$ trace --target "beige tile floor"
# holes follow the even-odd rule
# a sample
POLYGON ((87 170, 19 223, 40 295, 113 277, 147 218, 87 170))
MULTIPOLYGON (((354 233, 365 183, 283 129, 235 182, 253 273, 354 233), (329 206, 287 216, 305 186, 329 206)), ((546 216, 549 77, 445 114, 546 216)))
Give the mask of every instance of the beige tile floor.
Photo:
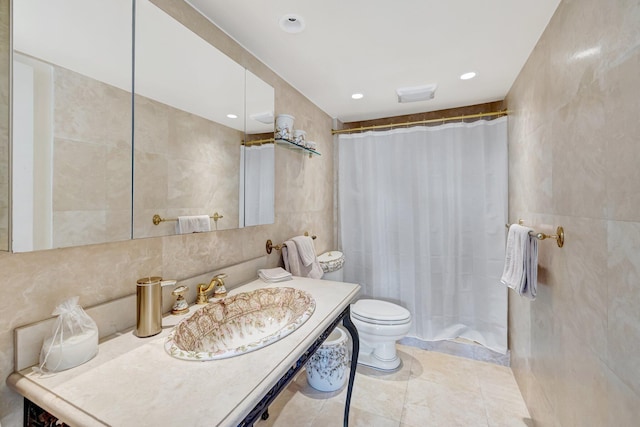
MULTIPOLYGON (((384 427, 422 427, 426 426, 463 427, 488 427, 533 426, 512 372, 506 367, 412 347, 398 345, 398 351, 403 363, 400 370, 389 375, 369 368, 358 366, 353 392, 350 414, 349 426, 384 427)), ((283 427, 322 427, 342 425, 346 388, 332 393, 317 392, 307 384, 306 373, 303 369, 288 387, 270 406, 269 420, 256 422, 256 427, 278 426, 283 427)))

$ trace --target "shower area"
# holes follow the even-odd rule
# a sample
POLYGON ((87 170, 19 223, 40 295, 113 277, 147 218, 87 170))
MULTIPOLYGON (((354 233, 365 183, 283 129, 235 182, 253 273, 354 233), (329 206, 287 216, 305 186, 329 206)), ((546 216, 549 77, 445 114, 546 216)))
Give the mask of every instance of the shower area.
POLYGON ((494 119, 403 128, 390 130, 340 134, 336 136, 338 189, 338 241, 345 255, 344 280, 362 285, 361 297, 390 301, 408 309, 412 315, 412 325, 407 338, 426 345, 447 340, 470 340, 500 354, 507 354, 507 290, 500 282, 504 259, 508 202, 507 116, 494 119))

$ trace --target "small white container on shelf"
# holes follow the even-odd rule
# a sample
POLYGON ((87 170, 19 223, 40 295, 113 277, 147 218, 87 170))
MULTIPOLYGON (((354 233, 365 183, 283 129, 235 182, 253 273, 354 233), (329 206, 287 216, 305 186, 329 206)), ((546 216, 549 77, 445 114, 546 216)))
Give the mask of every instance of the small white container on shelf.
POLYGON ((291 115, 285 114, 281 114, 276 117, 276 124, 275 139, 293 140, 294 137, 293 132, 293 125, 295 117, 291 115))
POLYGON ((297 129, 295 130, 294 131, 294 142, 299 145, 302 146, 306 147, 306 131, 297 129))

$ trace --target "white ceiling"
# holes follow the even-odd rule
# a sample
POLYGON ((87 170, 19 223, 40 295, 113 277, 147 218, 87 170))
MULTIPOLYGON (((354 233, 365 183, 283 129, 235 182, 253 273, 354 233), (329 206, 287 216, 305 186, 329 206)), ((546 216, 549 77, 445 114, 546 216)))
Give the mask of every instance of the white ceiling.
POLYGON ((328 114, 345 122, 437 110, 499 100, 504 98, 557 7, 559 0, 398 0, 329 0, 317 1, 283 0, 260 1, 252 0, 189 0, 197 9, 328 114), (433 100, 399 105, 395 90, 400 87, 420 86, 434 83, 439 85, 433 100), (302 16, 307 26, 300 34, 287 34, 279 28, 279 19, 290 12, 302 16), (474 70, 478 77, 466 81, 460 80, 459 75, 474 70), (362 92, 364 99, 352 100, 351 93, 362 92))

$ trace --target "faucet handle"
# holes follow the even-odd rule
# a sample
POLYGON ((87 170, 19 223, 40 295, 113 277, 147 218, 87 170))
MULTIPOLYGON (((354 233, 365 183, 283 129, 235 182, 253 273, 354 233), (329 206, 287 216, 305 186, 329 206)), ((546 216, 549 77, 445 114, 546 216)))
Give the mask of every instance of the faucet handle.
POLYGON ((187 302, 184 297, 184 293, 189 289, 186 286, 182 285, 177 287, 172 291, 172 295, 177 297, 177 299, 172 307, 172 314, 176 315, 180 315, 189 312, 189 307, 187 302))
POLYGON ((185 291, 189 290, 188 289, 186 286, 182 285, 181 285, 172 290, 172 294, 173 296, 182 297, 185 291))
POLYGON ((224 280, 227 276, 227 274, 223 273, 217 275, 212 279, 212 283, 215 283, 214 295, 213 296, 217 298, 221 298, 226 296, 227 295, 227 291, 224 282, 224 280))
POLYGON ((197 293, 196 304, 206 304, 208 303, 208 299, 206 294, 208 290, 208 285, 204 283, 199 283, 197 286, 197 293))

